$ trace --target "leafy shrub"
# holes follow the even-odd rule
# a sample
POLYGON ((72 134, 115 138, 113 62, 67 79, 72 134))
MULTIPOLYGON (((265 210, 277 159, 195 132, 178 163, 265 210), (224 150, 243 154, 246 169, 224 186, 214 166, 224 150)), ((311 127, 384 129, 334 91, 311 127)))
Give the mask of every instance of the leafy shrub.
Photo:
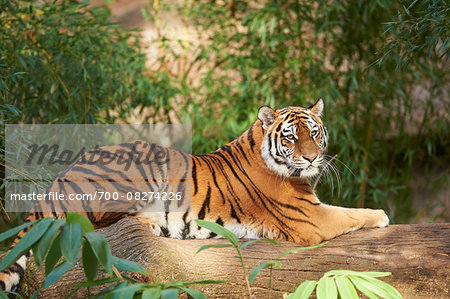
POLYGON ((20 118, 14 118, 9 122, 42 123, 86 123, 111 122, 118 117, 124 117, 135 107, 142 104, 149 106, 155 105, 160 86, 146 77, 145 56, 141 51, 141 44, 137 32, 123 29, 120 25, 112 23, 109 19, 110 13, 106 7, 88 7, 89 1, 74 1, 64 0, 53 3, 47 1, 1 0, 0 5, 4 8, 0 14, 1 19, 0 28, 0 88, 2 102, 10 104, 21 112, 20 118))
MULTIPOLYGON (((88 288, 99 285, 112 284, 101 291, 95 298, 108 298, 116 296, 123 298, 131 298, 140 294, 142 298, 176 298, 180 291, 185 292, 195 299, 207 298, 200 291, 190 288, 190 285, 222 283, 227 281, 208 280, 189 282, 183 282, 175 281, 167 283, 141 283, 117 271, 133 272, 148 276, 148 272, 137 263, 112 255, 109 243, 102 235, 94 231, 94 227, 85 216, 74 213, 67 213, 67 219, 45 218, 23 224, 0 234, 0 241, 3 241, 15 235, 24 228, 31 226, 31 228, 3 259, 0 264, 0 271, 4 271, 24 254, 32 250, 35 264, 39 267, 45 264, 45 279, 40 287, 31 297, 35 298, 41 290, 54 284, 66 273, 74 267, 78 261, 82 260, 82 265, 87 281, 73 286, 74 290, 67 296, 69 297, 82 288, 88 288), (107 274, 106 278, 95 279, 99 271, 107 274), (98 269, 100 264, 102 268, 98 269)), ((6 294, 1 289, 0 297, 6 294)))

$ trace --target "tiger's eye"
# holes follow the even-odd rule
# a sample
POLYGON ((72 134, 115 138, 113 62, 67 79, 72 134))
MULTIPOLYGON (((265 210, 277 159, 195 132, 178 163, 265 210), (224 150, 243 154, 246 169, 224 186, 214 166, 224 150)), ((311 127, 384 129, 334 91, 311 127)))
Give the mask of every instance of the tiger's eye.
POLYGON ((287 139, 294 140, 295 138, 296 137, 292 134, 290 134, 286 136, 287 139))

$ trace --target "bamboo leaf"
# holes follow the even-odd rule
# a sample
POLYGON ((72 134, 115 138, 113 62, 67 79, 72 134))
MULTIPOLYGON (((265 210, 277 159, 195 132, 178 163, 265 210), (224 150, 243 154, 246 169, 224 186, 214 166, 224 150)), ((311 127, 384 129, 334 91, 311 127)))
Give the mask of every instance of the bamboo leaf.
POLYGON ((337 298, 338 293, 337 292, 336 284, 334 279, 330 277, 322 277, 318 282, 316 293, 317 299, 333 299, 337 298))
POLYGON ((12 249, 9 254, 4 257, 0 264, 0 271, 3 271, 14 263, 14 262, 31 249, 31 248, 45 233, 53 221, 53 218, 45 218, 40 221, 36 223, 36 225, 31 228, 23 237, 12 249))
POLYGON ((349 279, 347 277, 343 276, 336 276, 335 279, 338 291, 341 298, 356 299, 360 298, 359 297, 353 285, 349 279))

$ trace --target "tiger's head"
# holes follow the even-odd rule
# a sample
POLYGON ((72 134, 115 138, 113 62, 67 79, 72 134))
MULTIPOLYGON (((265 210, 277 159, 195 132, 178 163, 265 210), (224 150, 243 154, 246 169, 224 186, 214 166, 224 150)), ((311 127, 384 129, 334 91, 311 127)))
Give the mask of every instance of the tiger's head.
POLYGON ((323 100, 319 99, 315 104, 308 108, 296 107, 291 106, 281 108, 274 110, 266 106, 260 108, 258 114, 258 118, 261 122, 264 130, 264 135, 262 145, 262 156, 269 169, 284 177, 310 177, 318 174, 320 165, 322 165, 327 145, 327 131, 320 118, 324 107, 323 100))

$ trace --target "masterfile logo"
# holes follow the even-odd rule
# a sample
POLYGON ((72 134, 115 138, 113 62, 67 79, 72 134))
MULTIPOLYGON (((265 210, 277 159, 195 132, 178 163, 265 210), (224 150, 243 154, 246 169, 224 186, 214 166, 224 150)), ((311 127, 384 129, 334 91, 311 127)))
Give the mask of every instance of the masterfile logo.
POLYGON ((26 212, 32 208, 44 211, 59 209, 72 212, 90 211, 113 212, 123 212, 144 205, 147 211, 173 211, 174 207, 181 207, 190 202, 191 169, 189 159, 183 159, 184 168, 180 167, 179 161, 171 160, 171 154, 178 151, 191 154, 191 125, 168 125, 162 124, 140 125, 6 125, 5 147, 6 173, 5 179, 6 189, 6 211, 26 212))

